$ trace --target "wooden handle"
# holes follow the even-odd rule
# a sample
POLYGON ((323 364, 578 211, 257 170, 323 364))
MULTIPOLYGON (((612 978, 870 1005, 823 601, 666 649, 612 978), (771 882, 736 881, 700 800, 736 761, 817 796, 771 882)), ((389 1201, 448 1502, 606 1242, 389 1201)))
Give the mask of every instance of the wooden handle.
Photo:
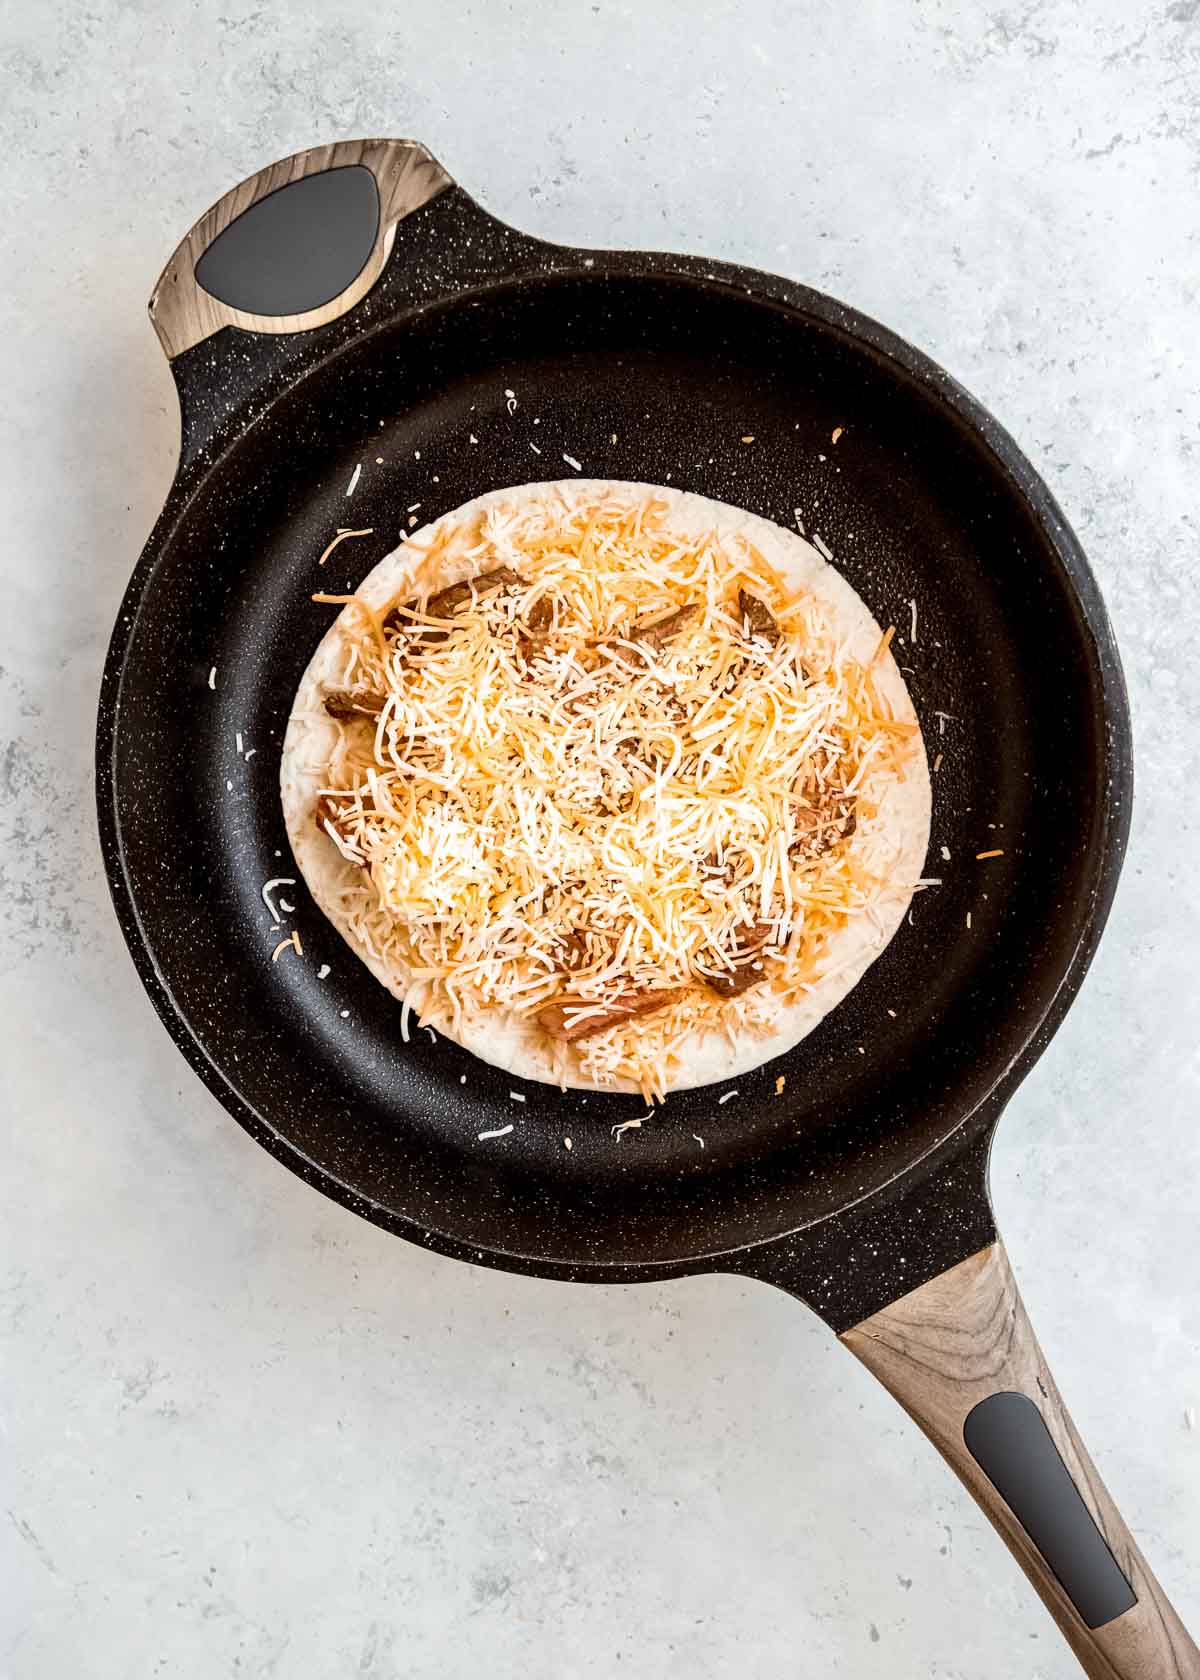
POLYGON ((379 276, 389 256, 398 222, 452 184, 452 179, 422 145, 409 140, 374 140, 341 142, 300 152, 258 172, 227 193, 202 216, 180 243, 163 270, 150 301, 150 316, 167 356, 172 359, 227 325, 274 334, 308 330, 335 320, 363 298, 379 276), (335 297, 301 314, 260 315, 232 307, 205 291, 196 281, 195 266, 213 241, 250 207, 280 189, 307 177, 355 165, 366 167, 374 177, 379 197, 378 230, 371 250, 359 272, 335 297))
POLYGON ((1200 1680, 1200 1653, 1165 1596, 1096 1471, 1050 1375, 1021 1300, 1002 1244, 998 1241, 843 1333, 842 1340, 891 1392, 952 1466, 1004 1539, 1054 1617, 1087 1674, 1099 1680, 1200 1680), (1037 1436, 1048 1435, 1058 1453, 1046 1452, 1061 1477, 1063 1465, 1091 1520, 1078 1511, 1088 1533, 1071 1530, 1071 1510, 1079 1505, 1064 1475, 1061 1494, 1030 1485, 1040 1477, 1036 1457, 987 1440, 994 1414, 1029 1412, 1016 1395, 1034 1403, 1046 1428, 1032 1419, 1037 1436), (1046 1546, 1086 1610, 1091 1588, 1098 1618, 1131 1598, 1112 1565, 1114 1560, 1137 1601, 1101 1625, 1091 1627, 1014 1510, 967 1445, 967 1437, 1035 1529, 1048 1523, 1046 1546), (1078 1582, 1096 1562, 1103 1580, 1078 1582), (1108 1557, 1094 1530, 1107 1542, 1108 1557))

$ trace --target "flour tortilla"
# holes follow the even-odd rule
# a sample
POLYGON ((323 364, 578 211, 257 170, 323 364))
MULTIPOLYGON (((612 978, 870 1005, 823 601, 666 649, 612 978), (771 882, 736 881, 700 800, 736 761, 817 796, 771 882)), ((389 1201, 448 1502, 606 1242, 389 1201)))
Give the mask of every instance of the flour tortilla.
MULTIPOLYGON (((362 636, 362 615, 347 604, 321 641, 301 681, 285 737, 281 766, 281 796, 288 833, 299 869, 314 899, 360 959, 397 999, 408 999, 423 1020, 482 1059, 521 1077, 582 1089, 638 1090, 631 1080, 599 1085, 574 1068, 565 1073, 542 1029, 502 1009, 467 1004, 454 1031, 449 1011, 423 983, 412 985, 402 965, 380 961, 348 925, 342 894, 362 876, 315 825, 314 807, 338 738, 337 726, 324 712, 324 691, 339 687, 351 644, 362 636)), ((821 975, 803 1000, 785 1007, 766 1033, 744 1034, 732 1045, 724 1032, 698 1030, 668 1088, 705 1086, 752 1070, 793 1048, 845 997, 890 941, 903 919, 926 856, 931 821, 931 788, 923 743, 917 738, 905 779, 892 782, 877 818, 860 823, 850 843, 867 868, 892 885, 872 916, 859 915, 831 937, 821 975)), ((725 503, 654 484, 575 479, 487 492, 443 517, 451 527, 497 503, 552 501, 558 507, 617 493, 637 503, 651 496, 667 504, 666 526, 687 534, 715 531, 718 538, 744 535, 790 586, 819 599, 851 658, 866 664, 878 646, 882 630, 856 592, 812 544, 781 526, 725 503)), ((480 571, 479 560, 456 559, 431 578, 419 574, 421 556, 403 543, 368 574, 355 593, 377 611, 417 591, 442 588, 480 571)), ((876 658, 874 680, 899 719, 916 723, 916 714, 890 650, 876 658)), ((434 526, 413 532, 413 543, 425 545, 434 526)))

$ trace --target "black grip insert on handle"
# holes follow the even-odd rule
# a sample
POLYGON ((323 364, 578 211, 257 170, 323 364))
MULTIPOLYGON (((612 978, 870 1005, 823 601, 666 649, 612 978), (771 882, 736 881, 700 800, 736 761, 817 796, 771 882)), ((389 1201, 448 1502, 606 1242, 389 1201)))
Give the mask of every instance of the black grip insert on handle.
POLYGON ((321 171, 286 184, 248 207, 214 239, 194 266, 196 283, 222 303, 244 312, 263 316, 300 315, 329 303, 355 281, 370 255, 378 235, 380 216, 379 192, 372 171, 359 163, 321 171))
POLYGON ((1022 1393, 1006 1391, 993 1394, 975 1406, 964 1421, 963 1436, 969 1452, 1010 1507, 1088 1627, 1094 1629, 1127 1612, 1138 1600, 1083 1500, 1034 1402, 1022 1393))

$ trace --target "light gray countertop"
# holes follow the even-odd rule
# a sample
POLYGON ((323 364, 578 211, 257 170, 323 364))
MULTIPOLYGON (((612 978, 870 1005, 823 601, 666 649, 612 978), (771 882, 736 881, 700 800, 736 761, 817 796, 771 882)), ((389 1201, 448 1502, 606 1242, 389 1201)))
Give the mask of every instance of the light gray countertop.
POLYGON ((722 1278, 608 1292, 509 1278, 406 1247, 318 1196, 257 1148, 191 1075, 143 996, 111 914, 93 827, 91 757, 97 679, 116 604, 171 478, 177 427, 171 383, 143 310, 162 260, 203 208, 242 176, 292 149, 341 136, 414 134, 491 210, 530 231, 574 243, 688 249, 795 275, 874 314, 930 352, 998 414, 1044 473, 1085 543, 1112 612, 1132 693, 1139 783, 1131 849, 1108 934, 1073 1012, 1009 1111, 995 1151, 994 1198, 1034 1320, 1082 1432, 1183 1617, 1200 1626, 1200 946, 1197 487, 1200 468, 1200 5, 1197 0, 829 5, 612 3, 262 6, 50 2, 0 19, 5 399, 0 406, 4 579, 0 659, 0 1072, 9 1135, 3 1167, 3 1559, 0 1671, 8 1680, 368 1676, 372 1680, 773 1679, 777 1676, 1068 1680, 1074 1664, 1002 1546, 917 1432, 815 1318, 769 1288, 722 1278))

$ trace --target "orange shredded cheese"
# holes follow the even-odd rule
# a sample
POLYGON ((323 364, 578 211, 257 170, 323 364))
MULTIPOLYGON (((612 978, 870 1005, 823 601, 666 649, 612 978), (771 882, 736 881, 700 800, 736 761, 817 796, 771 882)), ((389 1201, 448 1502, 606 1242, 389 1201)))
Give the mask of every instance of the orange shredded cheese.
POLYGON ((889 779, 901 776, 919 731, 893 715, 871 672, 894 632, 889 629, 866 665, 850 659, 819 601, 793 592, 748 540, 673 531, 661 501, 492 503, 467 530, 451 518, 435 527, 410 594, 390 617, 353 597, 315 594, 314 601, 358 602, 365 632, 353 645, 352 682, 387 699, 372 729, 347 719, 323 794, 336 801, 337 821, 325 829, 347 858, 366 866, 350 912, 355 929, 378 956, 395 959, 454 1015, 469 1001, 529 1016, 567 992, 597 1008, 628 990, 676 989, 677 1001, 561 1047, 597 1084, 634 1080, 647 1098, 661 1097, 697 1029, 762 1031, 813 982, 831 936, 851 918, 868 914, 885 884, 868 875, 839 826, 848 810, 869 826, 889 779), (429 594, 442 585, 450 559, 474 579, 505 566, 524 584, 478 591, 455 607, 453 633, 421 639, 429 594), (730 997, 709 985, 730 975, 747 928, 766 929, 762 982, 730 997), (767 607, 780 633, 775 640, 751 634, 738 604, 743 590, 767 607), (659 646, 639 630, 686 607, 692 616, 659 646))
POLYGON ((373 534, 374 528, 355 529, 345 528, 338 528, 336 535, 328 544, 318 560, 318 565, 324 566, 332 553, 344 540, 373 534))

